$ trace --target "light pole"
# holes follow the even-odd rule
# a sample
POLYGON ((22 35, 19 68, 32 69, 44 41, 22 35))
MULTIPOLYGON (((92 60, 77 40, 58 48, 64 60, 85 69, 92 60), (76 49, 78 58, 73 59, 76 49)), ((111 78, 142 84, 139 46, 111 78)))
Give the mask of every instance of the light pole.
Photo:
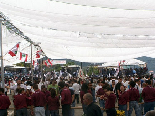
POLYGON ((0 15, 0 46, 1 44, 0 50, 1 56, 0 54, 1 60, 1 74, 2 84, 2 88, 6 87, 3 85, 5 85, 4 82, 4 71, 3 60, 3 56, 2 43, 2 23, 3 19, 0 15))

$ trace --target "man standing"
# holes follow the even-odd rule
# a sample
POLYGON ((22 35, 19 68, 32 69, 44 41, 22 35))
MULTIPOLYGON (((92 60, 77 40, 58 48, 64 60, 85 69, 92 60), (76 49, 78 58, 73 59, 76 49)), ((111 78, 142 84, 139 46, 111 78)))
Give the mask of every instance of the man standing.
POLYGON ((122 84, 122 77, 120 77, 117 84, 116 83, 115 90, 117 98, 119 98, 120 92, 120 87, 122 84))
MULTIPOLYGON (((46 98, 46 101, 50 95, 50 91, 48 91, 46 87, 44 86, 46 85, 42 85, 41 87, 41 91, 45 94, 46 98)), ((45 115, 48 116, 50 115, 50 112, 48 108, 48 105, 46 105, 45 115)))
POLYGON ((155 90, 151 85, 151 80, 146 80, 146 82, 147 86, 143 89, 142 93, 142 97, 143 97, 145 103, 144 104, 144 113, 145 115, 148 111, 153 110, 154 110, 155 96, 155 90))
POLYGON ((81 85, 77 84, 77 80, 74 80, 74 83, 72 87, 73 87, 75 95, 75 99, 77 99, 77 104, 79 104, 79 94, 80 86, 81 85))
POLYGON ((90 93, 86 93, 83 97, 83 102, 86 106, 87 104, 86 112, 86 116, 103 116, 103 115, 99 106, 93 103, 93 97, 90 93))
POLYGON ((21 85, 21 80, 19 79, 16 80, 17 84, 15 85, 10 87, 10 89, 14 90, 14 94, 17 95, 18 93, 16 91, 17 88, 24 88, 26 90, 27 89, 26 85, 22 84, 21 85))
POLYGON ((134 108, 136 115, 137 116, 141 116, 140 108, 139 107, 138 102, 140 97, 138 89, 135 89, 135 85, 136 85, 134 81, 130 81, 130 89, 127 91, 129 95, 129 109, 128 116, 131 116, 133 109, 134 108))
POLYGON ((0 116, 7 116, 7 110, 9 107, 11 103, 9 99, 9 97, 4 94, 4 89, 2 88, 0 88, 0 116))
POLYGON ((35 116, 45 116, 45 110, 46 104, 47 100, 46 102, 46 98, 45 94, 38 89, 38 85, 33 85, 33 88, 35 92, 36 93, 32 94, 31 100, 32 98, 32 102, 31 111, 33 115, 33 107, 35 107, 35 116))
POLYGON ((59 82, 59 85, 62 90, 61 93, 61 99, 62 111, 62 115, 65 116, 70 116, 70 114, 71 106, 70 106, 72 102, 72 99, 70 90, 66 87, 64 82, 59 82))

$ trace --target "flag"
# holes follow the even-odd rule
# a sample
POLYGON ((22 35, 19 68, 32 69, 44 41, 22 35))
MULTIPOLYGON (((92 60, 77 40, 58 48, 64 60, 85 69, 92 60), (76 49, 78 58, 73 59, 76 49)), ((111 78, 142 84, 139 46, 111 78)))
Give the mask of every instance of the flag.
POLYGON ((82 79, 86 78, 85 77, 83 72, 81 68, 79 70, 78 77, 82 79))
POLYGON ((38 70, 39 69, 38 65, 39 65, 37 58, 36 60, 33 60, 33 62, 34 70, 38 70))
POLYGON ((13 57, 14 56, 16 56, 19 46, 19 43, 21 42, 17 43, 8 53, 13 57))
POLYGON ((20 52, 20 60, 27 62, 28 54, 27 54, 20 52))
POLYGON ((50 65, 52 65, 51 61, 49 60, 51 59, 49 59, 45 61, 45 65, 48 67, 50 65))
POLYGON ((40 58, 41 53, 42 55, 42 50, 40 50, 36 52, 36 58, 40 58))

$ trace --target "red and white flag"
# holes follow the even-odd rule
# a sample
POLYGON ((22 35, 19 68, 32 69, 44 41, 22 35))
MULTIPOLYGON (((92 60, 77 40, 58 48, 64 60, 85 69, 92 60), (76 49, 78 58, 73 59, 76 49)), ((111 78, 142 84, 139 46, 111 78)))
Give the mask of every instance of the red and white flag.
POLYGON ((42 50, 40 50, 36 52, 36 58, 40 58, 41 53, 42 55, 42 50))
POLYGON ((35 60, 33 60, 33 65, 35 66, 39 64, 37 59, 35 60))
POLYGON ((15 56, 16 56, 19 46, 20 42, 19 42, 8 52, 12 57, 15 56))
POLYGON ((28 54, 27 54, 20 52, 20 60, 27 62, 28 54))
POLYGON ((52 64, 50 60, 51 59, 49 59, 45 61, 45 65, 48 67, 50 64, 52 67, 52 64))

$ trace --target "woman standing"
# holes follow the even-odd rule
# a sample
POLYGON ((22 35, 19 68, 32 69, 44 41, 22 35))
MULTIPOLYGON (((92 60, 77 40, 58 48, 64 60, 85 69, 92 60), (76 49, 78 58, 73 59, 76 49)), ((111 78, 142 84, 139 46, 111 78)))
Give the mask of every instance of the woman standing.
POLYGON ((125 111, 125 116, 128 116, 129 106, 129 95, 127 91, 125 91, 125 89, 124 85, 121 85, 120 88, 121 91, 119 97, 118 102, 119 108, 117 109, 125 111))
POLYGON ((50 92, 51 90, 51 96, 49 96, 47 102, 48 100, 47 104, 48 102, 48 106, 50 111, 51 116, 58 116, 58 112, 60 112, 58 110, 60 105, 58 96, 56 96, 56 92, 55 89, 51 89, 50 92))

